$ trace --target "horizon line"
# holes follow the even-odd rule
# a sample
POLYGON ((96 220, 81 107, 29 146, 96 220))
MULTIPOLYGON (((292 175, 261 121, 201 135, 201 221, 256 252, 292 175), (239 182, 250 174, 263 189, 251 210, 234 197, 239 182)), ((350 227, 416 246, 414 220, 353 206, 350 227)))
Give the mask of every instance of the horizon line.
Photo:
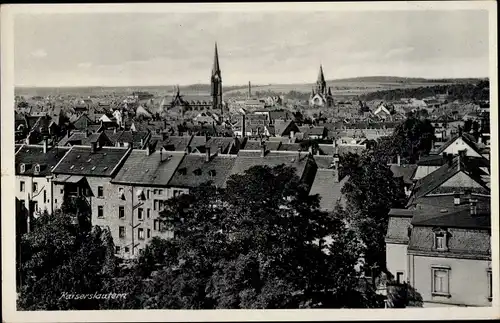
MULTIPOLYGON (((109 88, 118 87, 116 88, 125 87, 169 87, 178 85, 182 87, 186 87, 198 85, 204 85, 209 86, 210 82, 206 83, 173 84, 156 84, 142 85, 138 84, 130 85, 68 85, 64 86, 54 85, 14 85, 14 88, 71 88, 88 87, 109 88)), ((372 75, 368 76, 357 76, 326 80, 326 82, 346 81, 351 79, 374 78, 388 78, 411 79, 417 79, 429 81, 444 80, 460 80, 475 79, 479 80, 491 78, 488 76, 480 76, 458 77, 430 77, 408 76, 386 75, 372 75)), ((290 83, 252 83, 252 87, 276 85, 304 85, 315 84, 315 82, 292 82, 290 83)), ((248 82, 243 84, 233 84, 223 85, 223 87, 248 87, 248 82)))

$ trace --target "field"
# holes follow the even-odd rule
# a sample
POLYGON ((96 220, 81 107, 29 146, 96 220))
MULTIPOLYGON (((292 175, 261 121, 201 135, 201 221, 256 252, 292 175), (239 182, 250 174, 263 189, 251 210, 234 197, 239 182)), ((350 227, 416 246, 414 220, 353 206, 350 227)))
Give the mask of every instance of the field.
MULTIPOLYGON (((476 82, 479 79, 456 79, 430 80, 419 78, 379 77, 361 77, 356 78, 327 81, 327 86, 332 87, 332 91, 335 96, 353 96, 376 91, 400 88, 412 88, 426 86, 476 82)), ((141 86, 119 87, 62 87, 58 88, 40 87, 16 87, 15 94, 21 96, 46 96, 69 95, 85 97, 97 97, 105 95, 112 96, 117 96, 130 94, 135 91, 144 91, 152 93, 156 96, 171 95, 173 92, 173 86, 169 85, 163 86, 141 86)), ((278 94, 281 93, 285 94, 291 91, 306 93, 310 92, 315 83, 303 83, 299 84, 282 84, 252 85, 252 93, 271 91, 278 94)), ((210 84, 195 84, 180 87, 181 93, 208 95, 210 91, 210 84)), ((238 92, 246 94, 247 89, 247 85, 225 86, 223 90, 224 94, 228 95, 235 94, 238 92)))

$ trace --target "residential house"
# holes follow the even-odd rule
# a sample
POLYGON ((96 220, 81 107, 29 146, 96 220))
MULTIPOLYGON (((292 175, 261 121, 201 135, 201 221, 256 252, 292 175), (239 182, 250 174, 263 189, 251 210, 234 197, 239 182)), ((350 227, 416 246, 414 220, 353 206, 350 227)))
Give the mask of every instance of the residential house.
POLYGON ((430 153, 441 155, 445 153, 455 155, 457 155, 460 151, 465 150, 467 156, 480 157, 486 157, 482 148, 485 147, 476 142, 472 135, 465 133, 460 131, 458 135, 456 135, 451 138, 437 150, 430 153))
POLYGON ((143 150, 133 149, 118 172, 111 181, 113 185, 106 202, 112 212, 99 220, 99 225, 110 226, 115 246, 115 255, 124 258, 131 258, 136 257, 152 238, 156 236, 164 238, 172 237, 173 233, 167 230, 160 216, 160 212, 166 200, 174 196, 174 192, 169 188, 168 183, 182 160, 185 153, 160 150, 156 152, 152 146, 143 150))
POLYGON ((399 282, 407 281, 422 296, 424 307, 483 306, 491 306, 492 292, 490 201, 489 197, 475 194, 452 194, 421 198, 413 209, 391 209, 386 241, 387 267, 399 282))
POLYGON ((43 145, 23 145, 18 148, 15 154, 15 169, 16 179, 15 194, 23 206, 28 210, 30 215, 36 217, 45 211, 51 213, 57 208, 54 203, 51 171, 55 166, 64 156, 69 149, 64 147, 53 147, 48 145, 48 141, 44 141, 43 145))
POLYGON ((64 201, 76 200, 80 199, 84 201, 80 208, 87 208, 91 214, 91 219, 92 225, 97 225, 110 228, 113 238, 119 234, 113 230, 119 230, 113 226, 109 226, 110 220, 117 217, 116 211, 119 207, 115 201, 119 200, 121 193, 111 181, 118 172, 131 152, 131 148, 115 147, 98 147, 95 143, 91 147, 83 146, 73 146, 52 170, 53 176, 53 188, 54 208, 60 208, 64 201))

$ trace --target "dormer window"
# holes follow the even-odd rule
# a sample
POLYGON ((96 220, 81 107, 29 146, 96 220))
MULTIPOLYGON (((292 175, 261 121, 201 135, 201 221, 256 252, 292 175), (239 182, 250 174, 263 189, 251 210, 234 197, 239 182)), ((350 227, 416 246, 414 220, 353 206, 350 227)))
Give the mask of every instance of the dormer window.
POLYGON ((24 173, 26 170, 26 165, 24 164, 20 164, 20 173, 24 173))
POLYGON ((438 229, 434 230, 434 239, 433 248, 438 251, 446 251, 448 250, 447 243, 447 236, 448 234, 446 230, 441 229, 438 229))
POLYGON ((179 173, 182 175, 186 175, 187 174, 187 170, 186 167, 183 167, 179 169, 179 173))
POLYGON ((40 173, 40 165, 38 164, 37 163, 34 167, 34 173, 40 173))
POLYGON ((202 170, 199 168, 198 168, 194 170, 193 173, 198 176, 200 176, 202 174, 202 170))

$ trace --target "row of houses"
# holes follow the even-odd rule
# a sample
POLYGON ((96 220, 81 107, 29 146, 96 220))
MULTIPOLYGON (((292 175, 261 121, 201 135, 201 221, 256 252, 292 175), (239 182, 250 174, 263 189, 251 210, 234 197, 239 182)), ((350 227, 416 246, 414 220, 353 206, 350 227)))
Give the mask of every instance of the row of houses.
POLYGON ((401 209, 391 209, 386 239, 386 255, 387 267, 397 284, 405 282, 412 286, 422 297, 424 307, 447 306, 491 306, 492 296, 491 241, 491 208, 490 169, 489 154, 467 134, 460 134, 453 137, 438 149, 428 156, 423 157, 414 165, 390 165, 395 177, 402 177, 406 185, 409 198, 406 207, 401 209))
POLYGON ((167 238, 172 236, 172 230, 164 230, 160 213, 167 200, 187 192, 205 182, 210 181, 218 188, 223 188, 231 175, 240 174, 251 167, 259 165, 275 166, 284 164, 295 168, 298 176, 310 187, 311 194, 321 194, 321 208, 330 211, 341 198, 340 190, 345 180, 339 177, 339 149, 332 145, 313 151, 311 147, 308 151, 279 149, 287 143, 262 142, 246 140, 236 154, 231 142, 229 147, 221 149, 220 138, 169 138, 175 149, 166 150, 159 146, 148 145, 142 149, 127 147, 105 147, 92 140, 89 146, 75 145, 68 147, 51 146, 46 142, 42 145, 16 145, 16 198, 19 204, 35 217, 46 211, 50 213, 63 207, 65 202, 79 199, 92 214, 92 224, 110 228, 116 248, 116 255, 125 258, 136 257, 152 237, 159 236, 167 238), (184 151, 179 150, 182 145, 186 146, 184 151))

